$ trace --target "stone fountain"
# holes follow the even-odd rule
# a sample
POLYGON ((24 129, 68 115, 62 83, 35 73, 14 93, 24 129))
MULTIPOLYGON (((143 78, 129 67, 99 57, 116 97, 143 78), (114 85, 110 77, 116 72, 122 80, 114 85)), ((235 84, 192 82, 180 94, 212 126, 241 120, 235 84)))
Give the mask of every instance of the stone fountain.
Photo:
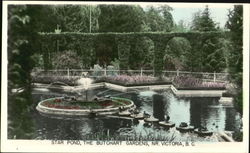
POLYGON ((78 92, 79 97, 77 97, 78 100, 82 100, 86 101, 90 100, 88 98, 87 92, 90 86, 93 81, 93 80, 87 77, 88 72, 82 72, 81 77, 77 82, 80 87, 82 87, 79 89, 81 89, 80 91, 84 90, 82 91, 85 92, 85 98, 82 97, 83 94, 80 92, 78 92))
POLYGON ((119 113, 119 112, 121 108, 125 111, 136 109, 135 108, 134 102, 130 100, 125 98, 113 97, 103 97, 100 99, 95 99, 97 98, 92 99, 88 95, 88 91, 91 87, 91 83, 93 82, 91 78, 87 77, 88 72, 83 72, 80 79, 76 81, 78 85, 74 91, 79 95, 75 97, 63 96, 65 97, 57 97, 46 99, 38 103, 37 107, 35 108, 40 112, 46 114, 55 115, 59 115, 80 116, 78 115, 89 116, 108 115, 115 114, 119 113), (91 102, 92 103, 93 101, 93 106, 88 104, 91 102))

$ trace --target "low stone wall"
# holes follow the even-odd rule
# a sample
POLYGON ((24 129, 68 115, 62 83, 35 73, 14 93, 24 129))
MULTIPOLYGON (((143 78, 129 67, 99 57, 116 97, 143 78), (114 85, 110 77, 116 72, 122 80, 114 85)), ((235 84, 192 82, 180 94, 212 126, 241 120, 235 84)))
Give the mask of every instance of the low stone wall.
POLYGON ((111 89, 113 89, 118 91, 125 92, 129 91, 133 89, 142 90, 159 90, 164 89, 168 89, 173 85, 155 85, 139 86, 127 87, 119 85, 108 83, 104 83, 104 87, 111 89))
POLYGON ((221 94, 227 91, 225 90, 180 90, 176 89, 172 84, 171 89, 176 96, 179 97, 220 97, 223 95, 221 94))
POLYGON ((104 87, 111 89, 118 90, 116 91, 126 92, 127 91, 127 87, 126 87, 119 85, 108 83, 104 83, 104 87))
MULTIPOLYGON (((131 90, 158 90, 167 89, 171 89, 176 96, 179 97, 222 97, 222 93, 226 92, 226 90, 211 90, 213 89, 205 90, 180 90, 176 89, 174 85, 155 85, 139 86, 127 87, 119 85, 108 83, 96 83, 98 84, 93 84, 88 88, 90 89, 94 89, 98 88, 103 87, 119 91, 123 92, 127 92, 131 90)), ((77 87, 73 87, 74 89, 71 87, 69 87, 70 92, 71 91, 75 91, 83 89, 81 86, 75 86, 77 87)), ((65 89, 67 88, 63 88, 61 89, 65 89)))
MULTIPOLYGON (((79 116, 86 116, 90 114, 92 112, 97 114, 95 115, 110 115, 115 114, 119 112, 119 107, 112 108, 98 109, 63 109, 53 108, 47 107, 42 105, 42 103, 48 100, 56 99, 60 98, 64 98, 62 97, 55 97, 57 98, 52 98, 44 100, 40 102, 39 103, 36 108, 39 112, 47 114, 58 115, 62 115, 79 116)), ((132 100, 127 100, 131 102, 131 104, 122 107, 125 109, 134 109, 135 107, 135 106, 132 100)))

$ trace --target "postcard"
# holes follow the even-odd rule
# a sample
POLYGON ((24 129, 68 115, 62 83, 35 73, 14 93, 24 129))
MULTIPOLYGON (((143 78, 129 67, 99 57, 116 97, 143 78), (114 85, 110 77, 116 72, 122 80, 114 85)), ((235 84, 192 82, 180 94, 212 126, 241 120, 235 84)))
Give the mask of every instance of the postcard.
POLYGON ((1 151, 6 152, 211 152, 221 152, 244 153, 248 152, 249 130, 249 21, 250 8, 248 4, 212 3, 103 2, 35 1, 3 1, 2 36, 1 125, 1 151))

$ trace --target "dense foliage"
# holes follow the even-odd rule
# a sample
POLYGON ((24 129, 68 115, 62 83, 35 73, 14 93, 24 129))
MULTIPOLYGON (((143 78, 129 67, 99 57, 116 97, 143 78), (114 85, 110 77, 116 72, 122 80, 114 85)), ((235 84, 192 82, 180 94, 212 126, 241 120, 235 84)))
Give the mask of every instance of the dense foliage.
MULTIPOLYGON (((148 6, 146 9, 136 5, 59 5, 50 6, 36 5, 31 7, 37 8, 38 13, 47 13, 48 17, 40 16, 35 20, 40 24, 36 25, 37 31, 46 32, 50 32, 59 31, 57 36, 53 36, 53 38, 48 35, 42 41, 41 47, 37 51, 35 57, 41 62, 35 65, 41 67, 42 63, 45 69, 56 68, 52 61, 57 54, 64 54, 66 50, 71 50, 79 55, 82 64, 82 68, 88 68, 97 63, 105 67, 118 58, 121 69, 153 69, 181 70, 216 72, 225 71, 226 62, 224 54, 225 49, 223 47, 224 39, 219 40, 218 35, 210 35, 198 37, 200 41, 196 41, 197 37, 179 35, 181 37, 168 40, 160 39, 161 45, 156 46, 159 40, 153 39, 148 35, 131 37, 127 37, 121 41, 110 35, 98 35, 90 40, 88 40, 92 37, 74 36, 66 34, 65 32, 89 32, 93 33, 102 32, 169 32, 173 31, 188 32, 187 26, 183 22, 174 23, 171 13, 173 9, 167 5, 157 6, 148 6), (164 61, 160 61, 159 57, 164 57, 164 61), (60 31, 64 33, 64 38, 60 33, 60 31), (164 49, 165 53, 161 54, 164 49)), ((210 12, 207 6, 203 12, 197 12, 194 16, 190 30, 204 32, 211 31, 220 32, 218 28, 210 16, 210 12)), ((159 70, 156 70, 157 75, 159 70)))
POLYGON ((56 17, 55 19, 60 27, 59 27, 62 31, 79 32, 91 32, 89 31, 94 32, 98 30, 98 16, 100 15, 100 11, 98 7, 89 5, 57 5, 52 7, 52 12, 56 17), (90 21, 90 16, 91 18, 91 23, 90 21))
POLYGON ((243 9, 242 5, 235 5, 233 10, 230 10, 228 16, 228 20, 226 26, 230 31, 230 35, 231 47, 229 50, 228 62, 228 66, 231 79, 231 81, 235 83, 237 87, 236 88, 236 100, 237 108, 238 108, 240 112, 242 112, 243 102, 243 93, 242 89, 243 85, 242 83, 243 67, 243 23, 243 9))
POLYGON ((26 138, 24 139, 32 138, 32 132, 33 128, 31 119, 30 112, 32 108, 31 91, 31 78, 30 74, 35 62, 33 58, 33 54, 35 51, 36 44, 35 42, 36 38, 36 34, 34 29, 36 26, 36 22, 37 21, 33 20, 35 15, 40 14, 34 7, 21 5, 8 5, 8 20, 9 24, 8 29, 8 119, 9 123, 8 130, 8 138, 26 138), (13 89, 17 89, 17 92, 13 91, 13 89))
MULTIPOLYGON (((85 27, 88 22, 87 18, 95 20, 97 25, 92 25, 97 29, 93 31, 95 35, 91 35, 85 36, 76 32, 89 32, 86 27, 84 30, 77 30, 80 28, 71 28, 75 31, 68 29, 68 32, 64 32, 56 35, 48 35, 42 40, 43 44, 41 49, 43 56, 45 69, 55 68, 51 60, 55 56, 54 52, 61 52, 64 50, 71 50, 79 55, 86 69, 97 63, 105 67, 118 58, 120 69, 154 69, 157 76, 161 74, 162 69, 173 70, 181 70, 215 72, 225 71, 226 63, 224 53, 225 49, 223 48, 224 40, 217 37, 220 35, 198 35, 194 36, 188 32, 187 26, 182 22, 175 24, 171 14, 172 8, 166 5, 158 7, 156 6, 150 6, 143 9, 139 6, 133 5, 105 5, 91 6, 92 13, 96 16, 89 17, 90 13, 82 11, 91 8, 86 6, 77 7, 79 6, 68 6, 57 6, 52 9, 55 13, 58 19, 64 12, 68 12, 69 16, 78 12, 74 11, 80 9, 81 14, 75 16, 82 16, 85 22, 75 21, 71 21, 80 27, 85 27), (152 32, 163 33, 172 31, 187 32, 187 34, 174 35, 167 37, 157 38, 148 33, 152 32), (138 33, 138 35, 120 35, 124 32, 133 34, 134 32, 138 33), (97 32, 113 33, 114 35, 97 34, 97 32), (114 32, 118 32, 121 37, 118 39, 114 32), (196 42, 197 36, 200 41, 196 42)), ((211 20, 209 9, 206 7, 204 11, 196 14, 192 22, 191 30, 195 32, 209 32, 211 31, 221 33, 212 19, 211 20)), ((68 21, 60 22, 60 24, 70 27, 71 22, 70 17, 68 21)))
POLYGON ((57 54, 53 57, 52 62, 52 66, 53 64, 56 69, 67 69, 71 68, 78 69, 82 68, 82 64, 83 65, 81 60, 78 55, 74 52, 70 50, 67 51, 64 51, 60 53, 55 53, 57 54))
MULTIPOLYGON (((41 11, 51 13, 47 18, 41 18, 41 26, 42 24, 41 32, 53 32, 56 28, 62 32, 106 32, 167 32, 171 31, 174 25, 173 19, 171 14, 172 8, 166 5, 160 7, 150 6, 149 8, 145 9, 139 6, 133 5, 101 5, 93 6, 63 5, 48 6, 36 7, 41 11), (50 27, 50 31, 46 26, 47 20, 53 20, 54 27, 50 27), (58 24, 54 24, 55 21, 58 24)), ((129 58, 119 57, 118 44, 114 38, 101 35, 98 35, 95 39, 94 43, 87 42, 82 39, 81 38, 80 43, 76 39, 66 38, 58 38, 51 40, 46 38, 41 42, 44 42, 40 51, 42 55, 44 67, 46 69, 54 68, 52 63, 53 56, 55 56, 54 52, 60 52, 64 50, 72 50, 78 53, 83 60, 81 60, 85 63, 85 68, 89 67, 95 63, 99 63, 100 65, 105 66, 109 64, 116 59, 121 60, 120 64, 127 65, 127 68, 136 69, 142 67, 146 67, 153 68, 152 61, 153 53, 152 53, 154 46, 150 39, 146 37, 142 39, 140 38, 130 41, 133 42, 129 48, 128 54, 140 55, 137 57, 131 56, 132 59, 129 58), (141 55, 145 55, 144 51, 148 52, 147 57, 143 59, 141 55), (138 46, 144 46, 144 49, 138 49, 138 46), (135 61, 128 65, 128 60, 135 61), (93 58, 85 59, 92 56, 93 58), (140 62, 142 59, 142 63, 136 64, 140 62)), ((124 44, 122 48, 127 48, 124 44)))
MULTIPOLYGON (((190 66, 192 67, 191 71, 197 71, 216 72, 220 72, 225 70, 226 66, 226 60, 224 54, 225 51, 222 49, 222 45, 220 40, 219 37, 215 36, 211 36, 207 37, 206 36, 204 37, 200 37, 200 41, 199 41, 192 45, 192 49, 193 51, 192 55, 195 55, 196 58, 191 58, 192 64, 192 65, 196 63, 197 67, 190 66)), ((208 7, 206 7, 202 12, 198 12, 194 14, 193 20, 192 23, 191 30, 196 31, 204 31, 202 32, 209 31, 219 31, 219 29, 216 25, 214 21, 212 19, 210 15, 210 12, 208 7)))
POLYGON ((189 69, 187 65, 189 64, 189 62, 187 58, 187 56, 190 52, 191 51, 191 47, 190 43, 186 38, 180 37, 175 37, 169 41, 165 51, 164 60, 164 68, 167 70, 182 70, 189 69))
POLYGON ((149 31, 157 32, 155 31, 162 31, 167 32, 172 31, 172 30, 174 23, 173 18, 171 13, 170 13, 173 9, 167 5, 163 5, 159 7, 148 6, 150 7, 146 8, 145 14, 146 16, 146 20, 145 20, 147 27, 148 25, 149 31))

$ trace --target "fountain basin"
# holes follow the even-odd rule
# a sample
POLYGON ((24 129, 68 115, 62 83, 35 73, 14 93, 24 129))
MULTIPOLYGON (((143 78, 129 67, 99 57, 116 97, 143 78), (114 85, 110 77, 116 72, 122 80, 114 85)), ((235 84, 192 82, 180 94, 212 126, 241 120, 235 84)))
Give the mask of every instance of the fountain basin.
POLYGON ((104 115, 108 115, 117 114, 119 111, 119 107, 121 107, 122 106, 124 110, 128 110, 135 109, 135 105, 134 105, 133 101, 132 101, 128 99, 115 97, 111 97, 109 101, 93 101, 89 102, 79 101, 66 102, 64 97, 55 97, 57 98, 52 98, 44 100, 38 103, 36 109, 41 113, 55 115, 59 115, 80 116, 86 116, 90 115, 94 113, 97 115, 95 116, 104 115))

